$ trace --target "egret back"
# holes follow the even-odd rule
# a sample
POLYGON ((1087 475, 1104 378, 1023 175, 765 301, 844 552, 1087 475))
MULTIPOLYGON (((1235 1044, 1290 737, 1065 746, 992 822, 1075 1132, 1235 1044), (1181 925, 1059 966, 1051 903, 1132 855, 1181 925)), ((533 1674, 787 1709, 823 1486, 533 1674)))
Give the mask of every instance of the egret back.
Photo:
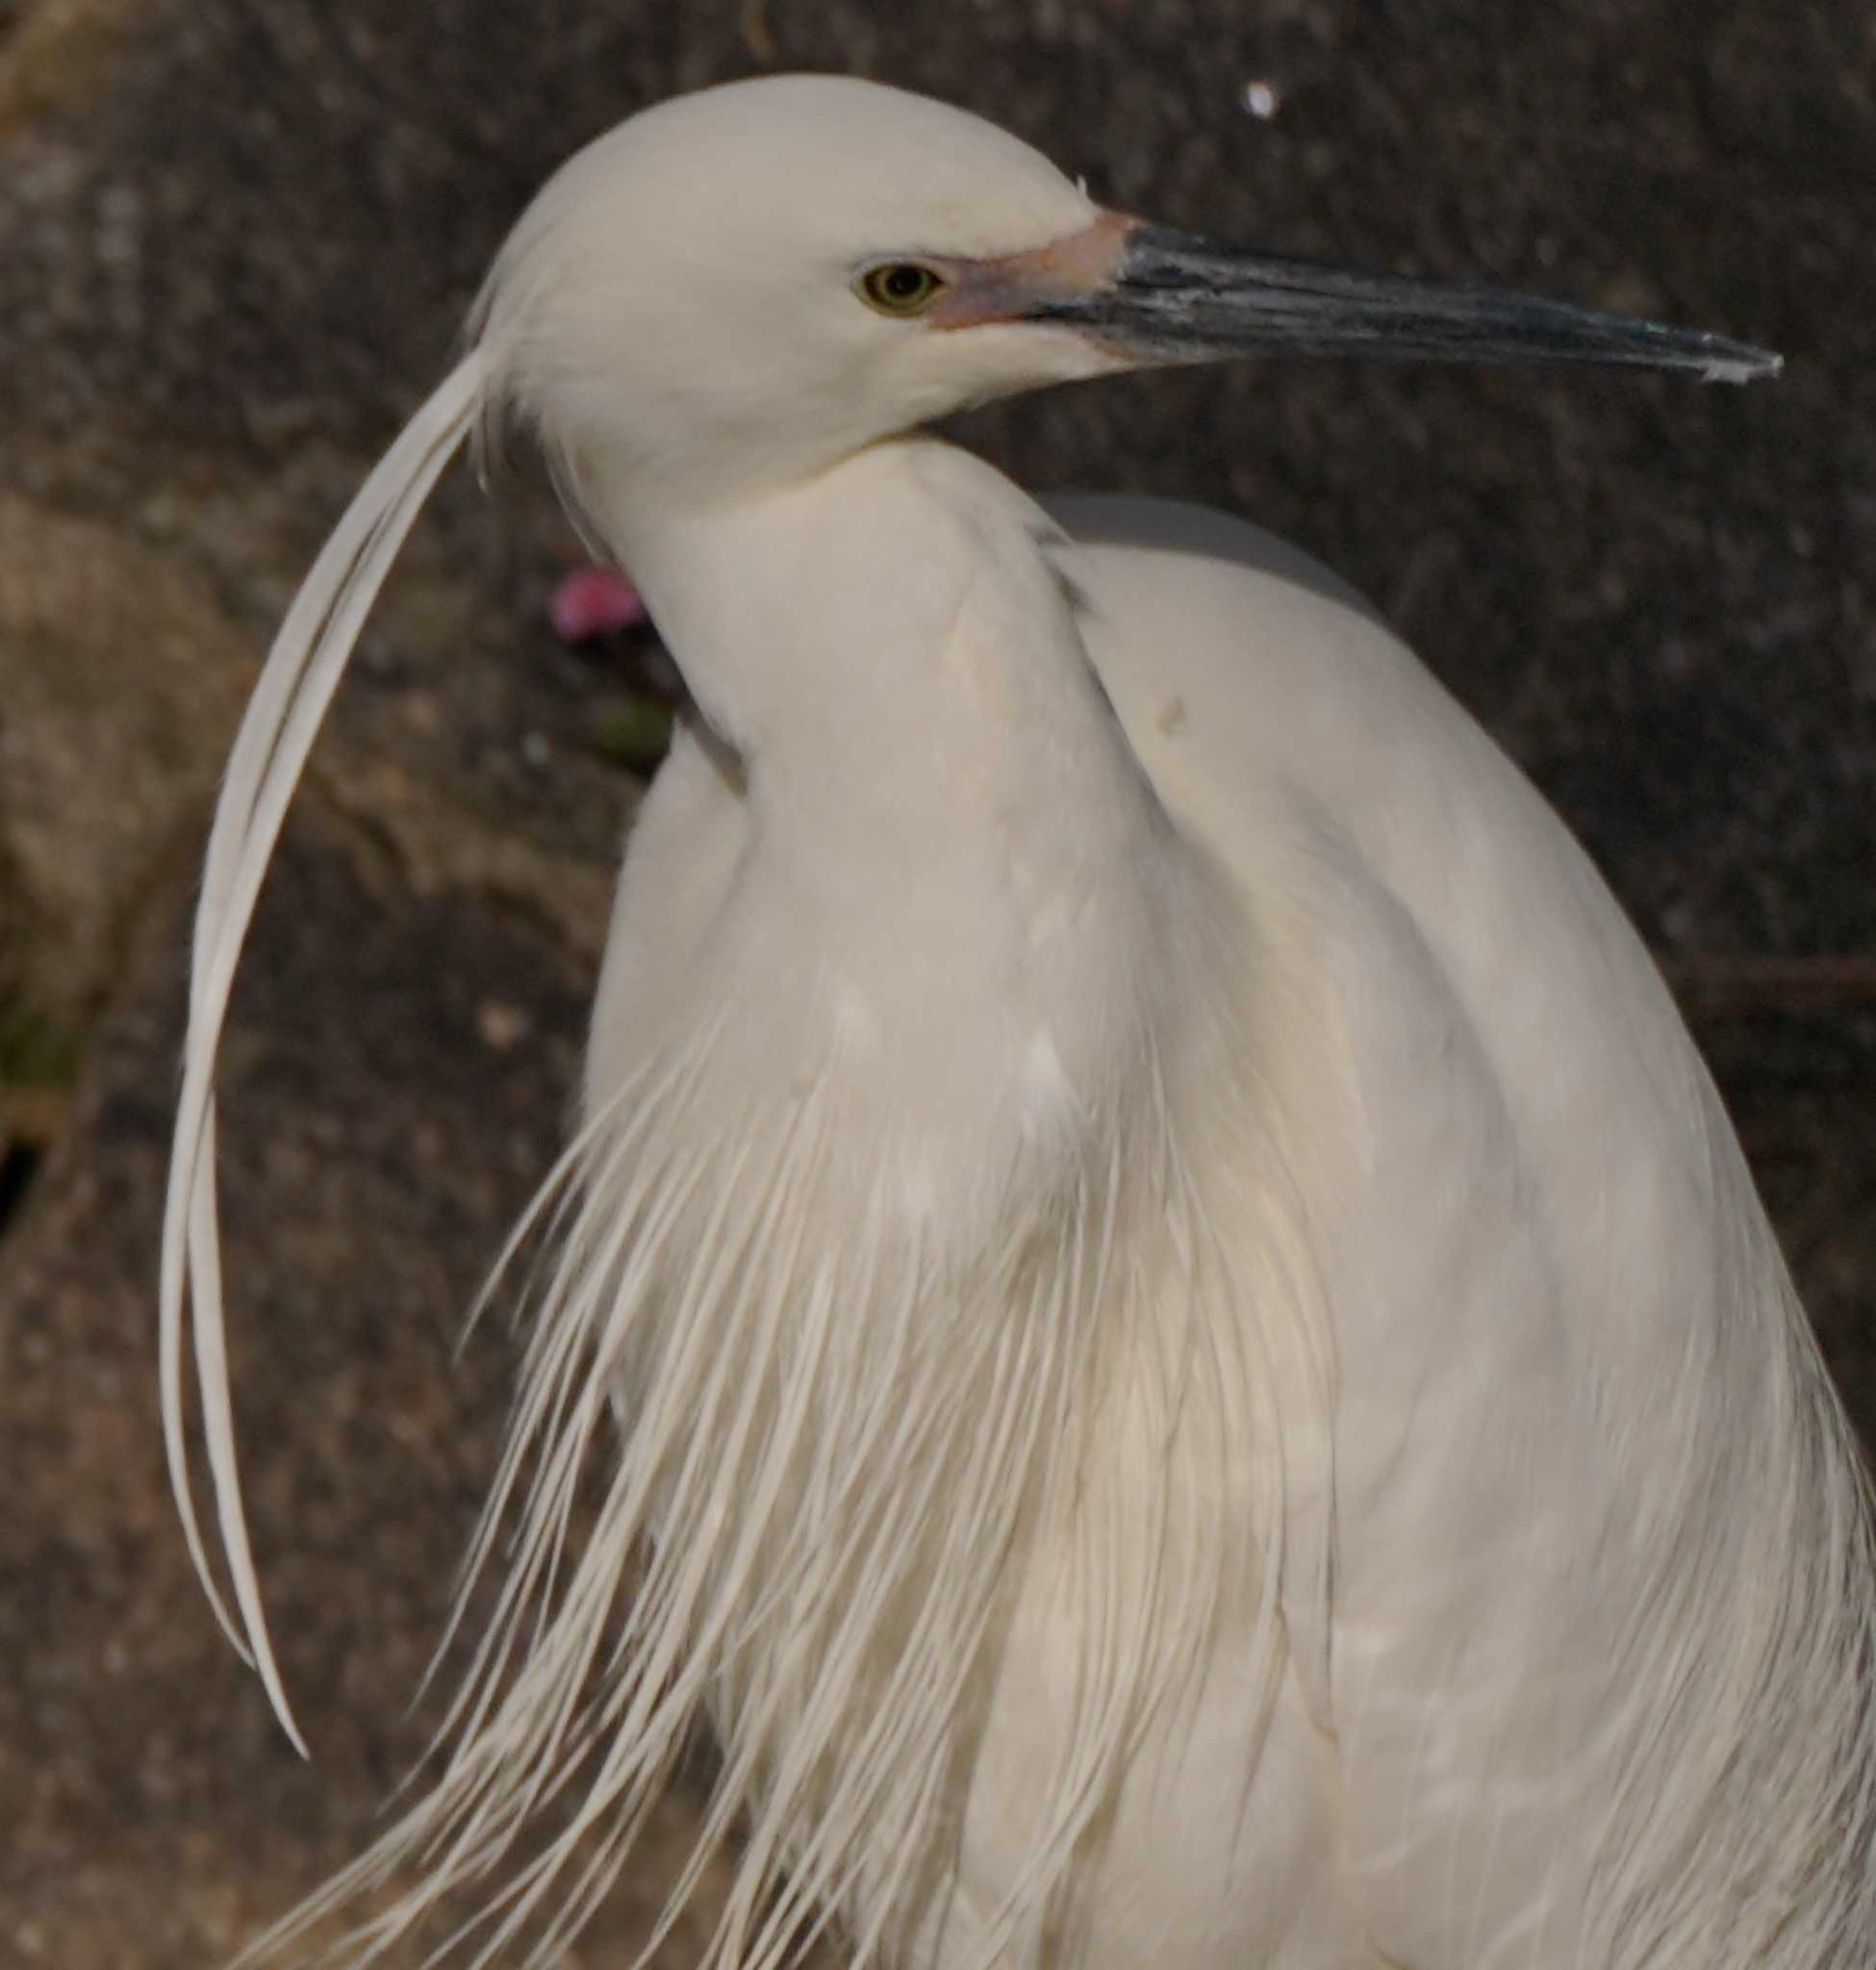
POLYGON ((1582 851, 1529 784, 1431 676, 1340 583, 1253 528, 1194 509, 1133 501, 1071 501, 1055 509, 1078 540, 1063 556, 1091 656, 1167 808, 1234 878, 1282 973, 1262 981, 1281 1022, 1260 1066, 1289 1126, 1326 1292, 1336 1377, 1330 1465, 1298 1495, 1331 1501, 1334 1592, 1326 1633, 1309 1600, 1285 1602, 1299 1663, 1327 1665, 1312 1698, 1339 1745, 1348 1851, 1369 1931, 1388 1959, 1417 1964, 1852 1965, 1876 1932, 1876 1586, 1865 1475, 1717 1095, 1646 951, 1582 851))

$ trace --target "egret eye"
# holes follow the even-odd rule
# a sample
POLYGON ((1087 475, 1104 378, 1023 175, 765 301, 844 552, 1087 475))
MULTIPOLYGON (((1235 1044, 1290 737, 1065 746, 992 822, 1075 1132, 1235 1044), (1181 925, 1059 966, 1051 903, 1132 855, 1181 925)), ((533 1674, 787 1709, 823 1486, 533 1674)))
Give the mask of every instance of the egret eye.
POLYGON ((911 261, 881 265, 865 272, 856 283, 856 291, 865 302, 878 312, 893 316, 910 316, 924 312, 945 291, 948 284, 943 277, 927 266, 911 261))

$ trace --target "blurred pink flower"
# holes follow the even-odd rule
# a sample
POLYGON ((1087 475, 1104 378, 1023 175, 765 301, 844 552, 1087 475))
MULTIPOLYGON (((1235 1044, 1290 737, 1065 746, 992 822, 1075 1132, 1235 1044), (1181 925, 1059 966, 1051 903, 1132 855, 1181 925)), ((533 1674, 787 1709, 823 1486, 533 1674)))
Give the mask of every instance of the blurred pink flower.
POLYGON ((620 573, 589 566, 567 574, 555 585, 548 602, 548 618, 557 636, 568 644, 585 643, 637 625, 646 619, 646 608, 637 589, 620 573))

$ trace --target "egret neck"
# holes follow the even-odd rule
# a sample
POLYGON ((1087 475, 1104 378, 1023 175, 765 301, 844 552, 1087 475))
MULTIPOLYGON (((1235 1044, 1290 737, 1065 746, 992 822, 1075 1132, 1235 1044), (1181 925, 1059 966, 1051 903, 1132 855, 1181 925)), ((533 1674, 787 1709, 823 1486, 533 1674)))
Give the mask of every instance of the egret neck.
MULTIPOLYGON (((936 843, 964 846, 988 831, 1033 856, 1058 855, 1061 867, 1112 860, 1155 825, 1156 801, 1119 728, 1077 632, 1074 598, 1050 556, 1062 537, 1045 513, 994 468, 946 442, 919 435, 874 444, 805 479, 699 505, 609 501, 603 518, 711 728, 744 762, 753 812, 764 830, 833 829, 841 862, 888 860, 897 886, 907 874, 900 849, 924 866, 936 843)), ((799 843, 819 858, 827 842, 799 843)))
MULTIPOLYGON (((588 482, 589 516, 632 570, 706 720, 740 761, 749 876, 730 889, 740 975, 764 979, 767 995, 827 1004, 851 1099, 878 1087, 887 1130, 916 1133, 923 1162, 999 1160, 1014 1144, 1085 1125, 1140 1083, 1143 1035, 1174 1041, 1180 1003, 1204 1003, 1218 900, 1146 779, 1081 644, 1075 595, 1053 561, 1062 537, 1042 510, 986 464, 940 441, 915 436, 871 445, 799 482, 697 506, 618 495, 588 482)), ((825 1038, 811 1017, 799 1045, 825 1038)))

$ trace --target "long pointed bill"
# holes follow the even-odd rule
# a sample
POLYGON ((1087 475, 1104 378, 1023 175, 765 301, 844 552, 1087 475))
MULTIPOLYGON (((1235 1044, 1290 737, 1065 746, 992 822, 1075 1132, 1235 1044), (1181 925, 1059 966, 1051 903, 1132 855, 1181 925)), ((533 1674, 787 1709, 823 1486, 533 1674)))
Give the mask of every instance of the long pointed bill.
POLYGON ((1781 357, 1727 339, 1467 283, 1360 271, 1252 253, 1217 249, 1194 236, 1110 215, 1090 231, 1080 251, 1054 249, 1021 271, 1015 260, 999 267, 1006 316, 1079 327, 1118 354, 1148 363, 1194 363, 1237 357, 1301 355, 1524 366, 1572 365, 1689 372, 1704 380, 1741 383, 1779 372, 1781 357))

